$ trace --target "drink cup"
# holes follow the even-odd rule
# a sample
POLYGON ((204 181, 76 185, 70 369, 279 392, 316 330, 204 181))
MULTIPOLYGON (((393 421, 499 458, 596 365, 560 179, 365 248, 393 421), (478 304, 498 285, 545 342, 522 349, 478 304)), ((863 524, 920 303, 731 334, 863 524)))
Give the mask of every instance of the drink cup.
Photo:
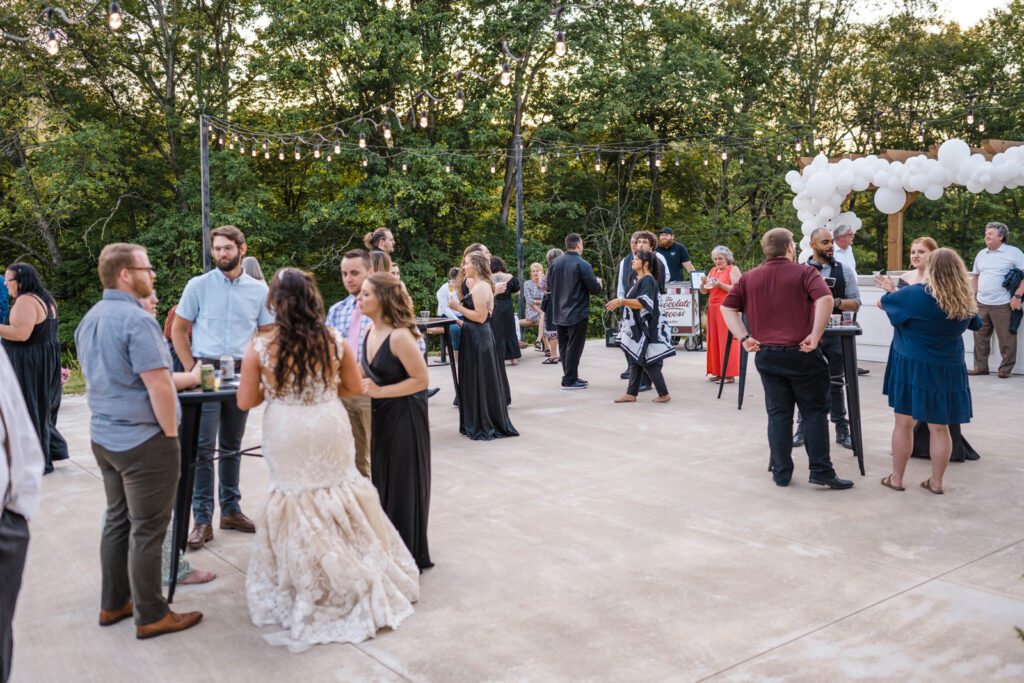
POLYGON ((830 326, 836 326, 840 325, 841 320, 841 316, 838 314, 832 314, 830 317, 830 326))
POLYGON ((854 313, 851 311, 843 311, 842 314, 842 319, 843 325, 852 325, 854 321, 853 319, 854 313))
POLYGON ((201 366, 201 387, 202 391, 215 391, 215 370, 213 365, 208 363, 201 366))
POLYGON ((422 320, 426 320, 430 318, 430 310, 428 309, 424 309, 420 311, 420 315, 422 320))
POLYGON ((227 355, 220 356, 220 375, 223 380, 233 380, 235 377, 235 361, 233 356, 227 355))

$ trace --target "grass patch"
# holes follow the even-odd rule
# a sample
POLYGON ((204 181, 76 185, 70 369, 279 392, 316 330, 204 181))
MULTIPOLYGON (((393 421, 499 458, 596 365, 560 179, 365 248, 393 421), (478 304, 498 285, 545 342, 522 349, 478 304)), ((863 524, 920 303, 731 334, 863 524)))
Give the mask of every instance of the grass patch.
POLYGON ((71 372, 67 380, 63 385, 62 392, 63 395, 73 395, 85 393, 86 389, 85 381, 81 371, 80 365, 76 359, 72 359, 65 367, 71 372))

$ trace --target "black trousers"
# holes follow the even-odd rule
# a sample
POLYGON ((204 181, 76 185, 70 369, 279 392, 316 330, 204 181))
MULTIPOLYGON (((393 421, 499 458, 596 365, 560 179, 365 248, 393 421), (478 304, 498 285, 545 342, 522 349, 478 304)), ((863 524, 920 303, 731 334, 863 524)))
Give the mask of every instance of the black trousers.
MULTIPOLYGON (((643 366, 641 366, 641 375, 640 384, 650 385, 653 379, 648 375, 643 366)), ((623 348, 624 355, 627 362, 627 372, 631 371, 632 361, 628 353, 627 354, 623 348)))
MULTIPOLYGON (((830 414, 831 422, 837 426, 837 433, 842 430, 848 431, 848 421, 846 417, 846 411, 844 391, 845 387, 845 375, 841 340, 837 338, 823 338, 819 345, 828 363, 830 379, 830 414)), ((802 431, 803 416, 801 412, 798 416, 798 431, 802 431)))
POLYGON ((771 455, 771 470, 776 481, 789 483, 793 471, 792 442, 794 406, 798 406, 804 419, 805 447, 808 456, 810 476, 817 478, 830 478, 836 475, 830 459, 827 426, 827 416, 829 409, 829 367, 820 349, 807 353, 796 351, 774 351, 763 349, 755 354, 755 363, 763 383, 768 421, 768 438, 771 455))
POLYGON ((568 386, 574 384, 578 379, 578 367, 584 346, 589 321, 585 319, 575 324, 567 326, 557 325, 557 332, 559 348, 563 370, 562 386, 568 386))
POLYGON ((656 389, 659 396, 663 396, 669 393, 664 378, 662 371, 662 367, 663 361, 659 360, 645 365, 642 365, 627 355, 629 363, 629 370, 630 374, 626 393, 633 396, 638 395, 640 385, 642 381, 652 383, 656 389))
POLYGON ((13 633, 12 622, 17 598, 20 590, 29 540, 28 524, 23 515, 4 509, 0 515, 0 681, 6 683, 11 675, 13 644, 13 633))

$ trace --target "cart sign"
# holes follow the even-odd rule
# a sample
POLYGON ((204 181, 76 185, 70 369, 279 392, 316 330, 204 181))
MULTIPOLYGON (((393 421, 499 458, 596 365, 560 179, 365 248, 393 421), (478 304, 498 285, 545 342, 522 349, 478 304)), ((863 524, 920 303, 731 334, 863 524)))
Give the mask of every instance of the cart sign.
POLYGON ((693 291, 689 282, 669 282, 666 287, 666 292, 660 298, 661 312, 671 329, 673 336, 689 336, 697 333, 699 327, 695 320, 696 310, 693 291))

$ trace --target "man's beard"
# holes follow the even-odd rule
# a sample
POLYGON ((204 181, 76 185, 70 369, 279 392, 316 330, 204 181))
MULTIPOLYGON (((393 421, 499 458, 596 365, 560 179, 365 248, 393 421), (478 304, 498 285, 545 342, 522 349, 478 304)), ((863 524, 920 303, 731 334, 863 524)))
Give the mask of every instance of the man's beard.
POLYGON ((217 261, 217 268, 224 272, 228 272, 234 270, 239 264, 241 257, 240 253, 227 262, 217 261))
POLYGON ((822 260, 827 262, 832 260, 833 254, 831 253, 815 250, 814 251, 815 255, 818 260, 822 260))
POLYGON ((133 284, 133 289, 135 296, 141 300, 150 296, 154 290, 152 280, 137 278, 133 284))

